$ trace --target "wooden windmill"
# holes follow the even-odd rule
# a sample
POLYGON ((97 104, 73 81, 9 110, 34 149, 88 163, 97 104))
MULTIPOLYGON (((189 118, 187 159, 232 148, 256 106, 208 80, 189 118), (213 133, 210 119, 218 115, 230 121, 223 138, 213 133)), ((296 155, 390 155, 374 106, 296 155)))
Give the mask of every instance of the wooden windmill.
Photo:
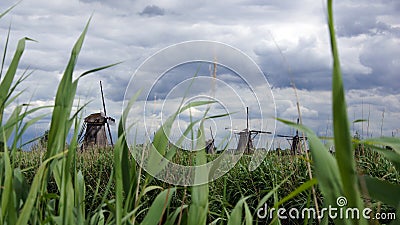
POLYGON ((100 86, 103 108, 104 112, 96 113, 91 114, 85 118, 80 132, 78 136, 78 140, 81 145, 81 150, 86 150, 91 148, 113 146, 113 142, 110 128, 110 124, 115 124, 115 119, 107 116, 102 84, 100 80, 100 86), (108 134, 108 138, 106 130, 107 128, 108 134))
MULTIPOLYGON (((301 145, 300 145, 302 141, 307 140, 307 137, 303 137, 299 136, 299 134, 298 130, 296 130, 295 135, 276 135, 279 137, 283 137, 287 139, 291 147, 291 154, 294 155, 300 153, 301 153, 301 145)), ((297 120, 297 124, 299 124, 299 117, 297 120)))
POLYGON ((236 152, 243 152, 246 154, 251 154, 253 153, 255 149, 254 148, 253 141, 258 134, 270 134, 272 133, 268 131, 256 130, 250 130, 249 127, 249 117, 248 106, 246 109, 247 118, 246 129, 240 131, 236 131, 235 134, 239 135, 239 139, 237 147, 236 152))
POLYGON ((206 143, 206 147, 205 147, 207 155, 208 154, 215 154, 216 152, 215 141, 212 131, 211 127, 210 126, 211 138, 212 139, 207 140, 206 143))

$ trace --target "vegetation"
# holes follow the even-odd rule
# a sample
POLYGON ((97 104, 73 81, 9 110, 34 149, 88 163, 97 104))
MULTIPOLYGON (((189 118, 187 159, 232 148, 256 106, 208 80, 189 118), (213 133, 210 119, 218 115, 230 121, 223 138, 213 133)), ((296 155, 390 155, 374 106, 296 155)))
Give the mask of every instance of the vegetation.
MULTIPOLYGON (((257 218, 257 211, 267 203, 275 208, 283 206, 300 208, 317 206, 324 208, 338 205, 337 198, 344 195, 348 201, 343 209, 372 207, 373 213, 397 211, 396 218, 400 218, 400 186, 399 182, 400 160, 400 140, 393 138, 379 138, 363 140, 352 140, 349 131, 345 97, 333 23, 332 1, 328 0, 328 22, 330 33, 333 61, 333 83, 332 90, 335 155, 330 154, 317 136, 307 127, 283 120, 279 120, 306 133, 310 147, 311 159, 307 160, 301 156, 280 156, 272 152, 259 168, 251 172, 247 170, 250 159, 245 155, 230 172, 214 182, 191 187, 172 186, 156 180, 140 168, 132 158, 132 152, 127 146, 123 130, 127 115, 136 98, 131 99, 120 120, 118 132, 119 137, 113 149, 81 153, 77 152, 77 128, 69 145, 65 146, 67 135, 72 126, 79 127, 79 108, 72 113, 72 106, 79 78, 114 65, 106 66, 87 71, 73 81, 72 76, 88 28, 88 24, 75 44, 63 76, 59 84, 45 150, 29 152, 19 152, 17 144, 28 127, 40 120, 42 116, 27 120, 28 116, 41 109, 24 104, 16 106, 9 117, 3 121, 4 110, 11 105, 20 94, 15 89, 30 74, 25 74, 15 80, 18 66, 28 38, 21 39, 3 77, 0 72, 0 135, 2 147, 0 162, 0 224, 204 224, 208 223, 219 224, 263 224, 265 220, 257 218), (312 164, 312 179, 308 174, 307 163, 312 164), (316 188, 316 203, 312 195, 312 187, 316 188)), ((165 165, 154 151, 168 158, 173 158, 178 150, 168 145, 171 126, 177 115, 194 105, 188 105, 178 109, 155 135, 153 144, 140 146, 140 151, 149 150, 149 162, 159 166, 152 168, 153 172, 162 171, 165 165)), ((379 222, 374 220, 334 218, 330 221, 327 216, 319 220, 291 220, 279 218, 275 210, 273 219, 266 222, 277 224, 309 223, 362 224, 379 222)), ((193 145, 203 150, 194 154, 189 164, 200 165, 208 161, 205 151, 202 120, 196 132, 191 125, 187 131, 196 134, 198 142, 193 145)), ((195 174, 195 179, 203 179, 207 171, 198 170, 195 174)), ((200 102, 196 104, 213 104, 210 102, 200 102)), ((1 68, 5 68, 3 59, 1 68)))
MULTIPOLYGON (((300 156, 280 155, 274 152, 270 152, 267 159, 261 165, 258 169, 250 173, 247 168, 250 161, 250 157, 244 156, 233 169, 223 177, 215 181, 210 183, 210 202, 208 220, 209 223, 216 220, 227 221, 227 216, 226 211, 230 212, 233 208, 244 196, 250 196, 246 201, 251 211, 255 212, 262 196, 263 197, 279 183, 289 177, 291 178, 283 184, 276 193, 279 200, 288 195, 300 185, 304 183, 308 180, 307 170, 305 161, 300 156)), ((87 215, 91 215, 100 203, 102 197, 113 169, 113 152, 109 149, 95 149, 92 151, 88 151, 77 154, 77 168, 82 171, 85 181, 86 198, 85 209, 87 215)), ((365 154, 357 156, 357 166, 360 174, 366 174, 374 177, 381 178, 387 181, 400 184, 400 175, 389 161, 370 150, 366 150, 365 154)), ((21 151, 16 154, 15 163, 16 167, 20 168, 27 179, 27 184, 31 183, 35 173, 44 155, 44 151, 39 151, 25 152, 21 151)), ((307 200, 310 196, 310 192, 305 192, 283 205, 287 208, 300 208, 305 207, 307 200)), ((175 208, 180 207, 184 198, 185 194, 184 188, 179 188, 175 196, 172 198, 170 207, 175 208)), ((394 208, 389 206, 376 203, 376 210, 382 212, 395 212, 394 208)), ((154 196, 150 192, 148 197, 143 199, 143 208, 148 208, 154 199, 154 196)), ((154 179, 150 186, 159 186, 164 189, 168 188, 168 184, 162 182, 154 179)), ((108 193, 107 198, 112 199, 115 191, 115 186, 113 182, 108 193)), ((54 181, 49 182, 48 189, 57 192, 56 185, 54 181)), ((318 190, 319 205, 322 203, 322 196, 318 190)), ((188 193, 186 197, 186 202, 190 202, 190 196, 188 193)), ((292 223, 301 223, 301 220, 291 220, 292 223)), ((268 205, 273 205, 273 199, 269 199, 268 205)), ((141 182, 144 182, 144 175, 141 182)), ((214 156, 209 155, 210 158, 214 156)))

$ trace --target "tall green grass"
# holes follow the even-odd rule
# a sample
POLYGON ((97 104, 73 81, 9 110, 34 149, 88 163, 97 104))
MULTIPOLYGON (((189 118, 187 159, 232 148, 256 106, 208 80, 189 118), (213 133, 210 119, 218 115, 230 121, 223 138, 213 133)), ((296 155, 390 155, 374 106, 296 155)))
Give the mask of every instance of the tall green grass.
MULTIPOLYGON (((274 205, 272 193, 269 198, 264 198, 270 191, 278 186, 278 199, 285 200, 294 189, 308 181, 306 161, 299 157, 294 158, 289 155, 280 155, 274 152, 270 152, 267 159, 253 172, 249 172, 247 168, 251 160, 249 156, 242 157, 236 166, 221 178, 209 183, 209 212, 207 216, 208 223, 217 220, 226 223, 232 210, 244 196, 250 211, 254 212, 266 202, 270 207, 274 205)), ((81 170, 85 179, 86 203, 85 209, 88 216, 92 215, 100 204, 111 173, 113 169, 114 153, 109 149, 96 149, 92 151, 87 151, 77 154, 77 168, 81 170)), ((366 154, 357 157, 357 167, 360 172, 373 177, 377 177, 393 183, 400 184, 400 175, 389 161, 366 148, 366 154)), ((28 184, 32 182, 32 178, 40 164, 40 160, 45 151, 35 151, 33 152, 17 152, 15 166, 20 168, 27 179, 28 184)), ((176 223, 177 223, 182 202, 189 203, 191 196, 185 193, 184 188, 178 188, 171 200, 169 209, 177 210, 176 223)), ((305 191, 282 203, 287 208, 304 208, 307 204, 307 200, 310 195, 310 191, 305 191)), ((148 186, 159 187, 153 191, 169 188, 169 185, 155 179, 148 186)), ((144 208, 150 206, 156 196, 148 196, 142 199, 141 204, 144 208)), ((115 191, 115 183, 112 183, 106 198, 113 199, 115 191)), ((394 210, 388 206, 381 205, 380 212, 390 212, 394 210)), ((48 190, 57 190, 55 182, 50 182, 48 190)), ((321 193, 317 189, 318 204, 322 203, 321 193)), ((183 158, 176 163, 185 164, 187 159, 183 158)), ((208 160, 213 160, 215 156, 207 155, 208 160)), ((145 182, 145 176, 141 176, 141 183, 145 182)), ((303 223, 299 220, 295 220, 290 223, 303 223)), ((183 209, 187 209, 187 204, 183 204, 183 209)), ((253 221, 257 219, 257 215, 253 215, 253 221)), ((378 203, 374 203, 378 211, 378 203)), ((132 160, 132 156, 127 159, 132 160)))
MULTIPOLYGON (((20 93, 15 91, 30 73, 26 73, 16 80, 19 64, 29 38, 23 38, 19 41, 11 62, 8 66, 4 65, 7 51, 8 35, 1 68, 7 68, 5 75, 0 77, 0 138, 1 142, 0 175, 0 224, 208 224, 249 224, 266 222, 257 218, 257 210, 266 203, 276 208, 281 206, 302 208, 312 206, 311 187, 317 186, 318 203, 325 207, 336 206, 336 199, 344 195, 348 200, 348 208, 360 208, 381 205, 380 201, 391 210, 400 208, 400 189, 399 180, 400 158, 400 140, 393 138, 382 138, 362 140, 352 140, 350 136, 346 106, 345 95, 334 28, 332 2, 328 0, 328 24, 333 62, 332 76, 333 80, 332 89, 334 136, 336 155, 331 155, 318 137, 307 127, 282 120, 286 124, 293 126, 307 133, 311 151, 314 179, 308 178, 305 160, 301 157, 270 155, 260 168, 252 172, 247 170, 250 159, 246 156, 225 176, 213 182, 190 187, 171 186, 155 179, 138 165, 134 159, 136 153, 145 152, 149 153, 148 163, 155 166, 151 172, 157 173, 165 168, 166 164, 162 161, 162 157, 173 159, 179 149, 168 144, 172 124, 179 113, 196 106, 211 104, 213 102, 199 102, 180 107, 156 133, 153 143, 128 147, 123 129, 130 109, 135 102, 137 94, 130 100, 122 115, 118 128, 118 139, 113 150, 99 155, 89 156, 98 161, 92 171, 87 169, 91 164, 82 166, 88 159, 77 153, 77 128, 69 145, 65 145, 68 133, 72 127, 79 128, 79 115, 83 106, 74 110, 73 103, 78 82, 84 76, 115 65, 113 64, 93 69, 83 73, 74 81, 72 76, 87 32, 90 20, 77 40, 73 48, 62 78, 59 84, 53 109, 47 148, 35 165, 21 166, 22 155, 36 154, 19 152, 17 144, 28 127, 35 123, 41 116, 26 121, 28 115, 42 108, 32 108, 27 104, 16 106, 7 120, 3 121, 5 108, 11 106, 20 93), (356 157, 353 143, 363 145, 368 153, 374 160, 364 155, 356 157), (371 164, 382 163, 386 170, 372 171, 371 164), (93 177, 94 169, 106 175, 93 177), (385 147, 390 146, 392 151, 385 147), (107 166, 104 162, 112 164, 107 166), (6 143, 12 143, 10 147, 6 143)), ((205 114, 202 121, 193 121, 184 134, 192 133, 198 142, 192 145, 200 150, 196 152, 187 164, 202 165, 213 158, 205 154, 203 121, 208 118, 205 114), (201 122, 198 130, 193 130, 193 123, 201 122)), ((325 216, 321 223, 350 224, 367 224, 366 219, 354 220, 335 219, 331 221, 325 216)), ((312 220, 300 221, 280 220, 275 212, 272 224, 289 223, 318 223, 312 220)), ((208 171, 197 170, 193 179, 200 181, 207 180, 208 171)), ((12 9, 10 8, 0 15, 0 18, 12 9)))

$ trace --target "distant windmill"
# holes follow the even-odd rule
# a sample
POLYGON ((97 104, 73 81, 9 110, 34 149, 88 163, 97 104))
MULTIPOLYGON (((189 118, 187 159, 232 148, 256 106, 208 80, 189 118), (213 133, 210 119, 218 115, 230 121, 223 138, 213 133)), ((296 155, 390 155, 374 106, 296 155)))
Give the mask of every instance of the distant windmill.
POLYGON ((80 132, 78 136, 78 140, 81 145, 81 150, 84 150, 96 147, 106 147, 110 145, 113 146, 113 142, 110 128, 110 124, 115 124, 115 119, 107 116, 106 108, 105 103, 102 84, 100 80, 100 86, 103 108, 104 112, 96 113, 91 114, 85 118, 80 132), (107 125, 108 137, 106 131, 106 127, 107 125))
POLYGON ((236 152, 243 152, 246 154, 250 154, 254 152, 254 148, 253 141, 258 134, 270 134, 272 133, 268 131, 256 130, 250 130, 249 127, 249 117, 248 106, 246 109, 247 118, 247 122, 246 129, 240 131, 232 130, 233 131, 237 134, 239 135, 239 139, 237 147, 236 152))
POLYGON ((206 143, 206 147, 205 147, 207 155, 208 154, 212 154, 216 153, 215 141, 212 131, 211 127, 210 126, 211 138, 212 139, 207 140, 206 143))
MULTIPOLYGON (((300 146, 301 141, 307 140, 307 137, 301 137, 300 138, 299 133, 297 129, 296 132, 294 136, 292 135, 276 135, 279 137, 283 137, 287 139, 291 147, 291 154, 294 155, 298 153, 301 153, 301 148, 300 150, 301 144, 300 146)), ((297 120, 297 124, 299 124, 299 117, 297 120)))

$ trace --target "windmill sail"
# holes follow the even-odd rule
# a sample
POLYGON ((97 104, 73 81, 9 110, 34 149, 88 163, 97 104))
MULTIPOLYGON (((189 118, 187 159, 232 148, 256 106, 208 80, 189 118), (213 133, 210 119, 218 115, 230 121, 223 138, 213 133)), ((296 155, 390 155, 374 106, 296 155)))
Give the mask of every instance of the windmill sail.
MULTIPOLYGON (((107 120, 109 120, 108 116, 107 118, 106 107, 104 97, 103 89, 102 87, 102 83, 100 80, 100 87, 102 100, 104 112, 104 115, 106 119, 107 120)), ((111 146, 114 146, 111 133, 110 126, 109 122, 107 121, 106 120, 107 126, 108 133, 110 138, 111 146)), ((114 118, 113 121, 114 122, 115 122, 114 118)))

